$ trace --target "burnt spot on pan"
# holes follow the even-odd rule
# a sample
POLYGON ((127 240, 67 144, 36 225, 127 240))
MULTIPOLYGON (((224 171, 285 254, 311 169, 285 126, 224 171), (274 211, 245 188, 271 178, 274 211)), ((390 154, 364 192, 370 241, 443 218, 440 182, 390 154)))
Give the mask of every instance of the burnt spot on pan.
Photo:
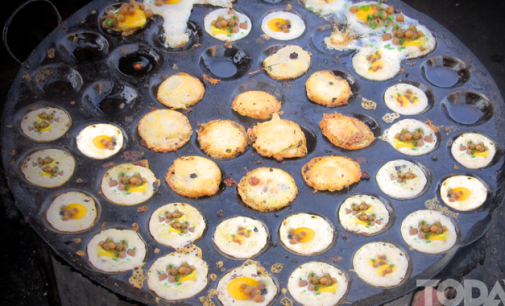
POLYGON ((83 94, 83 103, 92 113, 110 116, 118 115, 133 109, 136 103, 138 94, 134 88, 125 83, 111 81, 101 80, 90 85, 83 94))
POLYGON ((69 63, 92 62, 101 59, 108 53, 109 47, 109 42, 101 34, 90 31, 78 31, 67 35, 59 41, 57 48, 59 53, 64 61, 69 63))
POLYGON ((429 58, 422 64, 421 68, 426 79, 432 84, 438 87, 447 88, 460 86, 464 84, 469 80, 471 75, 469 69, 464 62, 456 58, 448 56, 434 56, 429 58))
POLYGON ((155 30, 151 33, 150 37, 153 44, 154 45, 164 51, 169 52, 183 52, 188 51, 201 45, 203 34, 202 30, 196 22, 190 21, 187 24, 187 32, 189 36, 189 41, 187 44, 174 48, 168 47, 166 40, 165 32, 163 26, 164 22, 162 20, 155 28, 155 30))
POLYGON ((455 122, 463 125, 474 126, 483 124, 492 118, 494 112, 492 103, 483 95, 472 91, 464 90, 462 91, 454 92, 450 94, 443 99, 441 104, 445 115, 450 119, 455 122))
POLYGON ((212 77, 223 80, 232 80, 240 78, 246 74, 251 66, 252 59, 242 50, 234 46, 230 48, 227 48, 223 46, 214 46, 208 49, 200 56, 200 67, 204 73, 210 73, 212 77))
POLYGON ((33 82, 38 89, 44 95, 51 98, 62 98, 70 95, 71 94, 79 92, 83 83, 82 77, 78 71, 63 64, 54 64, 41 67, 36 71, 32 77, 33 82))

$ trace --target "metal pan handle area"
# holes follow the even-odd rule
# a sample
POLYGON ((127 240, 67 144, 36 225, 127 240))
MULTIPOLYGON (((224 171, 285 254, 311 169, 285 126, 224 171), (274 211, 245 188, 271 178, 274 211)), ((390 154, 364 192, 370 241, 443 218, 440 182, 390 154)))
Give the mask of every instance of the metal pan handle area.
POLYGON ((60 25, 63 21, 61 16, 56 6, 49 0, 28 0, 22 4, 14 10, 14 12, 10 15, 5 24, 3 30, 3 34, 2 39, 3 45, 12 59, 20 65, 23 63, 13 54, 8 44, 8 40, 7 36, 9 27, 13 19, 19 12, 21 10, 28 5, 34 2, 44 2, 49 4, 52 8, 56 14, 58 21, 58 25, 60 25))

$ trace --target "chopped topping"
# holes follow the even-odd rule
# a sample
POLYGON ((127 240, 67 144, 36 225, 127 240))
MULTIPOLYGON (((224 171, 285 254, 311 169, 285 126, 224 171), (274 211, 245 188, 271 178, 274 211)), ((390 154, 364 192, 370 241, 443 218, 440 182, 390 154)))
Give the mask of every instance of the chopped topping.
POLYGON ((389 263, 385 255, 377 255, 377 257, 371 259, 372 264, 373 268, 379 269, 376 271, 378 275, 383 277, 393 272, 394 264, 389 263))
POLYGON ((244 29, 248 29, 248 26, 249 27, 247 23, 240 23, 238 17, 233 10, 229 10, 226 14, 230 15, 228 19, 224 17, 220 16, 215 20, 212 21, 211 24, 213 26, 217 29, 226 31, 228 35, 229 34, 234 34, 239 32, 241 30, 238 28, 244 29))
POLYGON ((335 277, 331 277, 330 273, 325 273, 320 276, 317 275, 313 272, 308 275, 308 276, 306 280, 304 279, 300 279, 299 284, 300 287, 304 287, 308 285, 308 290, 311 291, 321 291, 326 288, 330 287, 337 283, 337 279, 335 277))
POLYGON ((63 171, 59 171, 59 170, 58 166, 51 167, 51 165, 54 161, 54 159, 48 156, 44 158, 38 157, 37 162, 33 162, 32 165, 33 167, 37 167, 41 169, 45 175, 49 176, 50 177, 56 177, 61 176, 63 175, 63 171))
POLYGON ((418 229, 414 228, 410 228, 410 235, 414 235, 418 234, 418 238, 424 240, 429 240, 431 236, 438 235, 442 235, 448 230, 446 226, 442 225, 440 221, 435 222, 431 225, 426 222, 423 220, 418 224, 418 229))
POLYGON ((112 258, 125 258, 127 254, 128 255, 132 257, 134 257, 136 253, 135 249, 130 248, 129 250, 128 246, 128 242, 126 240, 122 240, 118 242, 113 242, 115 241, 111 238, 109 237, 103 241, 100 241, 98 244, 101 248, 104 251, 108 251, 108 254, 112 254, 114 257, 112 258))
POLYGON ((406 180, 413 179, 417 177, 417 175, 413 173, 411 172, 413 171, 409 171, 403 174, 401 170, 397 170, 397 171, 396 175, 391 175, 391 180, 396 180, 399 184, 406 182, 406 180))
MULTIPOLYGON (((399 25, 395 25, 392 30, 393 42, 394 45, 404 45, 419 38, 424 36, 423 32, 417 30, 416 25, 414 25, 407 29, 402 29, 399 25)), ((402 18, 402 23, 404 18, 400 13, 397 17, 397 21, 399 17, 401 20, 402 18)), ((422 46, 419 46, 420 50, 423 51, 426 49, 422 46)), ((408 45, 412 45, 414 44, 410 44, 408 45)))
POLYGON ((346 212, 347 214, 351 214, 355 216, 359 220, 367 223, 367 226, 373 226, 376 224, 381 224, 381 220, 376 220, 376 216, 374 213, 368 214, 367 215, 365 211, 372 207, 371 206, 371 205, 364 202, 360 203, 362 204, 358 204, 354 203, 351 205, 351 209, 347 209, 346 212))
POLYGON ((232 234, 232 241, 241 245, 243 244, 245 240, 244 238, 248 238, 251 236, 252 232, 253 231, 249 229, 249 230, 242 226, 239 226, 238 229, 237 234, 232 234), (239 237, 240 236, 242 237, 239 237))
POLYGON ((45 128, 48 128, 52 123, 57 122, 59 121, 59 117, 55 118, 54 115, 54 111, 49 114, 48 114, 44 111, 37 115, 40 121, 41 122, 35 121, 34 120, 33 126, 29 126, 29 131, 33 131, 39 133, 43 132, 45 128))
POLYGON ((160 273, 158 276, 160 281, 162 281, 168 278, 168 282, 173 283, 181 283, 184 281, 182 278, 190 275, 196 270, 196 266, 190 265, 186 262, 185 262, 178 267, 171 264, 168 265, 166 269, 166 273, 160 273))
POLYGON ((185 221, 177 220, 183 217, 184 216, 183 212, 176 209, 176 210, 172 212, 166 211, 165 212, 163 216, 159 216, 159 222, 164 222, 170 225, 171 228, 181 233, 182 234, 187 234, 189 230, 189 232, 194 232, 195 228, 194 227, 190 227, 189 221, 185 221))
MULTIPOLYGON (((128 25, 130 23, 134 24, 137 23, 136 27, 140 27, 146 23, 139 22, 134 22, 126 20, 128 16, 133 16, 132 19, 143 19, 141 18, 135 18, 137 11, 141 11, 145 18, 151 18, 153 15, 153 11, 150 9, 146 9, 144 4, 140 2, 130 1, 130 3, 123 3, 117 11, 109 11, 104 18, 105 19, 101 25, 105 28, 112 28, 116 30, 120 30, 121 28, 119 24, 124 23, 128 25)), ((159 2, 163 2, 158 0, 156 3, 157 7, 159 2)))
POLYGON ((383 68, 383 62, 379 60, 382 58, 381 52, 382 51, 378 50, 373 53, 374 54, 369 55, 366 57, 368 61, 370 64, 369 70, 376 72, 381 69, 383 68))
MULTIPOLYGON (((393 20, 394 8, 391 6, 385 8, 380 6, 381 5, 373 4, 372 5, 354 6, 350 7, 350 12, 356 14, 359 19, 362 20, 362 24, 367 26, 373 29, 379 28, 384 26, 393 25, 395 24, 393 20)), ((398 15, 397 18, 398 21, 398 15)))
POLYGON ((266 289, 266 284, 261 280, 259 280, 257 286, 250 286, 246 284, 241 284, 240 289, 250 298, 248 299, 258 303, 266 301, 263 295, 263 292, 267 292, 263 289, 266 289))
POLYGON ((475 154, 480 152, 482 153, 485 152, 490 149, 486 146, 485 146, 483 142, 477 144, 469 140, 466 146, 461 145, 460 147, 460 151, 466 151, 467 154, 473 156, 477 155, 475 154))
POLYGON ((118 176, 118 180, 110 180, 109 183, 109 187, 113 187, 118 185, 118 189, 121 191, 127 191, 131 189, 133 187, 139 187, 147 183, 149 181, 144 177, 143 177, 138 173, 133 174, 132 176, 128 176, 123 172, 118 176))
MULTIPOLYGON (((395 137, 398 141, 405 143, 409 143, 413 145, 412 146, 416 147, 420 147, 424 146, 424 140, 423 142, 424 133, 423 129, 419 128, 413 131, 410 131, 406 129, 402 129, 402 131, 401 132, 396 134, 395 137)), ((431 142, 433 141, 433 136, 425 140, 431 140, 426 142, 431 142)))
POLYGON ((103 138, 100 139, 100 143, 106 148, 109 150, 114 150, 116 145, 117 145, 116 139, 113 135, 111 138, 110 136, 110 140, 107 140, 103 138))
POLYGON ((79 209, 77 207, 71 208, 70 209, 67 205, 63 205, 60 209, 60 214, 62 217, 60 218, 64 221, 68 221, 69 220, 77 214, 79 213, 79 209))
POLYGON ((294 52, 290 54, 290 59, 297 59, 298 58, 298 54, 295 52, 294 52))
POLYGON ((295 244, 300 243, 300 241, 308 234, 304 231, 294 234, 294 229, 291 229, 289 232, 288 238, 290 238, 290 244, 295 244))

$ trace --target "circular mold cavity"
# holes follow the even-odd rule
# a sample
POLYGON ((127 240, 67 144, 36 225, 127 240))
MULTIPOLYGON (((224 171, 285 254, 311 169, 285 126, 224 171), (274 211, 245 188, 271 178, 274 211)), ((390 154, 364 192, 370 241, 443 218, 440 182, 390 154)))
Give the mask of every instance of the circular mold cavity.
POLYGON ((261 0, 261 1, 271 4, 277 4, 283 2, 283 0, 261 0))
MULTIPOLYGON (((281 104, 281 110, 286 100, 284 92, 281 87, 278 87, 266 82, 260 81, 256 81, 254 82, 250 81, 239 86, 234 92, 231 99, 230 105, 235 99, 238 95, 250 91, 262 91, 267 93, 271 95, 277 99, 281 104)), ((244 116, 233 110, 233 112, 242 123, 246 125, 253 125, 260 122, 264 122, 265 120, 258 119, 246 116, 244 116)))
MULTIPOLYGON (((346 55, 356 51, 351 49, 344 50, 340 50, 330 49, 326 47, 325 38, 330 37, 333 31, 332 27, 326 24, 319 27, 310 35, 309 40, 310 44, 317 50, 322 53, 327 54, 335 55, 336 54, 342 55, 346 55)), ((336 29, 336 30, 340 30, 340 27, 336 29)), ((343 28, 342 31, 346 31, 343 28)))
POLYGON ((404 80, 395 84, 390 86, 390 87, 395 85, 402 84, 408 84, 414 86, 418 88, 425 93, 426 96, 428 100, 428 105, 423 111, 416 115, 422 114, 432 109, 435 104, 435 97, 434 93, 429 87, 422 83, 415 81, 408 81, 404 80))
POLYGON ((67 35, 59 41, 57 48, 62 58, 65 62, 73 63, 90 62, 96 61, 104 57, 108 53, 109 47, 109 43, 101 34, 89 31, 78 31, 67 35))
POLYGON ((378 137, 382 136, 382 130, 380 125, 378 121, 372 117, 364 114, 354 113, 350 115, 350 116, 355 118, 361 121, 367 125, 370 129, 374 135, 376 141, 378 137))
POLYGON ((59 64, 54 64, 40 67, 31 77, 38 90, 44 95, 51 98, 62 98, 79 92, 83 84, 83 80, 82 77, 78 71, 61 63, 59 64))
POLYGON ((186 31, 189 35, 189 41, 187 44, 174 48, 169 47, 166 43, 166 39, 165 32, 163 26, 163 21, 161 21, 155 28, 151 35, 151 40, 155 46, 166 52, 176 53, 188 51, 199 46, 201 43, 203 36, 203 32, 196 22, 190 21, 187 24, 187 29, 186 31))
POLYGON ((118 115, 127 111, 131 111, 135 106, 138 94, 134 88, 125 83, 102 80, 90 85, 85 91, 83 97, 83 104, 94 113, 109 116, 118 115))
POLYGON ((205 72, 209 73, 212 77, 224 80, 232 80, 237 79, 245 75, 251 66, 252 59, 242 50, 234 46, 230 48, 227 48, 223 46, 214 46, 208 49, 200 56, 200 68, 205 72))
POLYGON ((307 154, 304 156, 297 159, 304 158, 314 152, 317 145, 317 137, 316 133, 315 133, 305 126, 301 125, 300 126, 300 127, 305 135, 306 141, 307 150, 307 154))
MULTIPOLYGON (((485 187, 487 192, 486 195, 486 199, 483 204, 476 208, 468 210, 459 210, 449 207, 450 210, 455 210, 459 213, 476 213, 486 211, 489 209, 489 205, 493 202, 493 192, 490 186, 483 180, 479 177, 469 173, 465 172, 466 173, 455 173, 447 175, 441 178, 437 185, 436 190, 436 195, 440 197, 441 195, 441 190, 443 182, 448 179, 455 176, 467 176, 477 180, 485 187)), ((445 206, 449 206, 441 199, 440 203, 445 206)))
MULTIPOLYGON (((146 23, 141 27, 130 29, 122 30, 118 28, 114 28, 113 23, 107 24, 107 16, 109 12, 113 12, 117 15, 119 12, 119 10, 123 3, 118 3, 107 6, 103 13, 102 18, 98 18, 99 26, 106 33, 118 36, 129 36, 139 32, 147 27, 151 18, 146 18, 146 23)), ((126 0, 124 3, 128 3, 126 0)))
POLYGON ((488 121, 492 117, 494 112, 492 103, 483 95, 472 91, 464 90, 462 91, 454 92, 450 94, 443 99, 441 104, 445 115, 454 122, 464 125, 471 126, 481 125, 488 121))
POLYGON ((159 54, 152 49, 144 45, 139 45, 135 44, 133 45, 125 46, 115 50, 109 62, 115 65, 115 69, 123 76, 137 78, 142 78, 151 74, 156 71, 159 65, 162 60, 159 54))
POLYGON ((359 82, 358 82, 357 78, 347 72, 340 70, 332 70, 332 71, 335 75, 340 77, 346 80, 350 86, 351 88, 352 93, 348 100, 348 104, 354 101, 359 94, 360 90, 359 82))
POLYGON ((428 59, 421 65, 425 78, 432 84, 438 87, 444 88, 448 88, 460 86, 464 84, 469 80, 471 75, 469 70, 464 62, 456 58, 448 56, 442 56, 434 56, 428 59))
MULTIPOLYGON (((479 131, 473 130, 469 130, 458 134, 453 136, 447 144, 447 153, 452 159, 456 163, 462 167, 468 170, 476 170, 476 169, 468 169, 462 165, 457 161, 452 153, 452 145, 455 144, 457 139, 461 136, 465 134, 472 133, 480 134, 491 140, 494 144, 496 150, 495 155, 491 161, 485 166, 477 169, 478 170, 487 169, 496 165, 499 163, 504 155, 504 152, 502 148, 494 139, 490 137, 486 134, 479 131)), ((474 175, 469 175, 472 176, 474 175)))

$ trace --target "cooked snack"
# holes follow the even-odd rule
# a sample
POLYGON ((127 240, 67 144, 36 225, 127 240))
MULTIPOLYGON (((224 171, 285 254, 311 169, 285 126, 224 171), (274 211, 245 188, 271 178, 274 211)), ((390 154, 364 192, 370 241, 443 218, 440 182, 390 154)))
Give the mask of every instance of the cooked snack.
POLYGON ((358 119, 340 114, 340 113, 335 112, 335 114, 323 114, 323 117, 320 123, 320 127, 324 136, 325 136, 336 146, 349 150, 356 150, 364 148, 370 145, 374 139, 374 135, 370 128, 363 122, 358 119))
POLYGON ((110 201, 116 204, 128 206, 140 204, 150 199, 159 188, 159 181, 148 167, 147 161, 143 161, 143 165, 137 165, 137 163, 128 163, 118 165, 108 170, 103 176, 101 186, 101 190, 104 196, 110 201))
POLYGON ((376 287, 385 288, 393 287, 399 285, 406 277, 409 265, 409 262, 404 253, 393 244, 384 242, 372 242, 364 245, 355 253, 353 260, 353 266, 354 270, 360 279, 369 284, 376 287))
POLYGON ((177 249, 195 241, 201 237, 206 227, 206 223, 201 213, 191 205, 183 203, 172 203, 163 206, 154 211, 149 222, 149 230, 154 239, 159 243, 177 249))
POLYGON ((314 192, 327 190, 331 192, 343 190, 342 189, 360 181, 361 175, 361 169, 359 164, 351 159, 346 157, 336 156, 328 156, 324 157, 316 157, 302 167, 302 176, 306 183, 315 190, 314 192))
POLYGON ((185 156, 175 160, 173 165, 169 168, 166 176, 166 180, 169 186, 178 194, 191 198, 197 198, 205 196, 212 196, 219 190, 219 186, 221 182, 221 171, 217 165, 211 160, 198 156, 185 156))
POLYGON ((177 48, 188 44, 190 37, 190 32, 187 28, 187 24, 191 14, 194 4, 206 4, 223 7, 229 7, 234 0, 205 0, 191 1, 187 0, 183 1, 179 0, 169 0, 165 1, 161 0, 144 0, 147 7, 152 9, 155 14, 163 17, 164 21, 163 25, 165 42, 164 42, 165 46, 171 48, 177 48))
POLYGON ((279 80, 297 78, 307 72, 311 63, 311 53, 304 50, 300 47, 295 45, 289 45, 282 48, 275 53, 266 58, 263 63, 263 67, 270 77, 279 80))
POLYGON ((33 153, 26 158, 21 168, 22 171, 27 181, 33 185, 48 188, 53 188, 61 186, 67 182, 73 174, 75 167, 75 160, 68 152, 57 149, 42 149, 33 153))
POLYGON ((285 158, 303 157, 307 154, 306 140, 304 132, 301 129, 299 125, 294 122, 280 118, 278 114, 274 114, 271 121, 260 123, 247 131, 250 139, 253 143, 253 147, 257 150, 258 154, 267 157, 273 157, 278 161, 282 161, 285 158))
POLYGON ((270 304, 270 303, 276 295, 278 290, 271 277, 270 277, 265 273, 259 273, 257 265, 250 265, 238 267, 225 274, 219 281, 217 287, 219 301, 225 306, 265 306, 270 304))
POLYGON ((56 140, 63 136, 67 132, 71 125, 71 119, 68 113, 62 109, 50 107, 44 107, 27 113, 23 118, 21 122, 21 128, 25 136, 36 142, 48 142, 56 140))
POLYGON ((184 72, 181 72, 171 76, 161 83, 158 89, 157 98, 163 105, 176 109, 185 109, 199 102, 203 97, 205 93, 205 88, 203 84, 199 79, 184 72))
POLYGON ((241 94, 237 96, 234 100, 232 104, 232 109, 236 111, 243 116, 247 116, 258 119, 271 119, 273 114, 279 112, 281 108, 281 103, 273 96, 268 93, 261 91, 249 91, 241 94))
POLYGON ((116 154, 123 147, 123 133, 118 127, 108 124, 94 124, 83 129, 76 138, 77 147, 81 153, 90 158, 97 159, 106 159, 116 154))
POLYGON ((414 86, 409 84, 405 84, 401 83, 392 86, 387 89, 384 95, 384 100, 387 107, 393 111, 402 115, 416 115, 422 113, 428 106, 428 99, 425 93, 420 89, 414 86))
POLYGON ((480 180, 470 176, 461 175, 457 175, 448 178, 441 183, 440 193, 441 199, 450 207, 456 210, 463 211, 467 211, 475 209, 484 204, 487 198, 488 190, 480 180))
POLYGON ((157 152, 168 152, 176 150, 188 142, 192 134, 192 129, 188 118, 184 115, 176 111, 170 110, 155 110, 145 115, 139 122, 138 127, 139 134, 144 141, 147 147, 157 152))
POLYGON ((453 247, 457 239, 457 235, 455 227, 451 220, 439 212, 431 210, 419 210, 408 215, 402 223, 401 228, 401 233, 404 240, 411 248, 424 253, 441 253, 446 251, 453 247))
POLYGON ((332 71, 315 71, 308 79, 305 85, 308 98, 312 101, 316 103, 330 107, 333 106, 348 105, 348 100, 352 93, 348 82, 339 76, 334 75, 332 71))
POLYGON ((219 40, 226 41, 235 41, 245 37, 250 33, 252 27, 252 23, 248 16, 233 9, 223 9, 225 8, 215 10, 206 15, 204 19, 204 26, 207 33, 211 36, 219 40))
POLYGON ((273 168, 259 168, 247 173, 240 181, 237 188, 238 192, 245 204, 254 209, 260 211, 272 211, 280 209, 290 204, 296 197, 298 193, 298 190, 294 180, 290 175, 281 169, 273 168))
POLYGON ((287 288, 292 297, 299 303, 304 306, 310 306, 314 305, 323 306, 331 306, 336 305, 341 301, 349 286, 348 281, 344 273, 336 267, 323 262, 316 262, 314 261, 303 264, 294 270, 288 280, 287 288))
POLYGON ((209 155, 214 158, 220 159, 227 158, 232 158, 245 151, 248 141, 247 134, 243 126, 231 120, 214 120, 205 124, 201 124, 200 128, 198 131, 198 141, 202 149, 209 155))
POLYGON ((193 254, 171 253, 166 256, 157 259, 150 268, 147 274, 147 286, 158 296, 169 301, 178 301, 188 299, 200 293, 207 286, 208 280, 208 266, 206 262, 193 254))
POLYGON ((436 40, 432 33, 424 26, 409 18, 409 22, 402 26, 397 24, 392 27, 391 33, 382 34, 382 41, 389 41, 391 38, 392 45, 405 48, 405 56, 407 59, 421 57, 433 51, 436 45, 436 40))
POLYGON ((139 234, 132 230, 126 230, 108 229, 100 232, 91 239, 87 247, 87 253, 90 263, 96 268, 104 272, 121 272, 134 269, 133 268, 142 266, 146 253, 146 247, 139 234))
POLYGON ((267 35, 274 39, 279 40, 290 40, 295 39, 301 36, 305 31, 306 27, 304 21, 297 15, 293 13, 284 11, 275 11, 266 15, 263 19, 261 27, 262 31, 267 35))
POLYGON ((305 0, 305 7, 309 10, 321 16, 326 19, 327 15, 329 15, 335 12, 342 11, 348 6, 346 1, 337 1, 329 0, 331 1, 321 0, 305 0))
POLYGON ((415 198, 423 191, 427 183, 427 179, 423 170, 417 165, 411 162, 404 160, 394 160, 387 163, 379 169, 376 176, 376 180, 379 187, 386 194, 393 198, 403 200, 415 198))
POLYGON ((303 213, 292 215, 286 218, 281 224, 279 231, 279 237, 284 246, 295 253, 308 256, 323 252, 329 248, 333 241, 334 237, 334 230, 330 224, 323 218, 319 216, 303 213))
POLYGON ((376 81, 383 81, 392 78, 398 74, 400 70, 400 65, 401 59, 396 50, 380 49, 365 47, 358 51, 352 60, 353 66, 356 72, 357 73, 364 78, 376 81))
POLYGON ((119 8, 116 6, 111 6, 107 8, 105 12, 106 14, 102 23, 102 26, 109 31, 121 32, 123 36, 129 35, 146 25, 147 19, 153 17, 153 11, 150 9, 146 9, 144 3, 133 1, 129 3, 123 3, 119 8))
POLYGON ((339 216, 340 224, 348 231, 363 235, 371 235, 379 232, 385 228, 389 221, 389 212, 386 207, 377 197, 366 195, 355 195, 346 199, 340 207, 338 215, 339 216))
POLYGON ((95 204, 94 199, 80 192, 71 191, 61 194, 54 199, 47 211, 46 214, 47 221, 57 230, 64 232, 80 232, 88 229, 93 226, 97 215, 97 210, 95 204))
POLYGON ((492 140, 481 134, 475 133, 465 133, 458 137, 453 143, 451 147, 451 153, 458 163, 469 169, 478 169, 483 168, 489 165, 493 159, 496 153, 496 148, 494 143, 492 140))
POLYGON ((265 247, 268 241, 268 233, 264 225, 259 221, 248 217, 240 216, 225 220, 219 224, 216 228, 213 238, 215 245, 224 253, 235 258, 243 259, 250 258, 260 253, 265 247))
POLYGON ((417 156, 427 154, 435 149, 438 140, 436 135, 430 127, 430 126, 420 121, 412 119, 404 119, 392 125, 389 129, 384 132, 384 137, 392 147, 401 153, 408 155, 417 156))

